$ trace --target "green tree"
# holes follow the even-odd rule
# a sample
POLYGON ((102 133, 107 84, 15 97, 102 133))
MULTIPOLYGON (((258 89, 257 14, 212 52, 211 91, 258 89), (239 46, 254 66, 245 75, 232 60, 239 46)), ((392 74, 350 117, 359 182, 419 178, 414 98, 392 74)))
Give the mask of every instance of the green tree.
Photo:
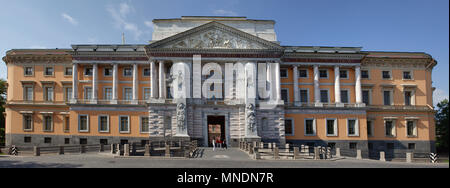
POLYGON ((449 147, 449 113, 448 102, 450 102, 446 99, 437 104, 438 109, 436 115, 436 148, 441 151, 448 151, 449 147))
POLYGON ((1 79, 0 80, 0 145, 3 145, 5 141, 5 118, 3 114, 4 111, 5 113, 5 109, 4 106, 6 101, 7 87, 7 83, 5 80, 1 79))

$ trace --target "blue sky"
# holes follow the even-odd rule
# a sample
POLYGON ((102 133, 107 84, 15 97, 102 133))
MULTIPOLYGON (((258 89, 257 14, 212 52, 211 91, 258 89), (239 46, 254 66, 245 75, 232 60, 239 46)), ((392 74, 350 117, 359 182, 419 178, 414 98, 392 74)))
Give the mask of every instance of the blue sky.
MULTIPOLYGON (((70 48, 70 44, 114 44, 121 43, 121 33, 125 32, 127 43, 144 44, 151 40, 152 34, 151 20, 161 18, 178 18, 182 16, 245 16, 251 19, 266 19, 275 20, 278 39, 283 45, 328 46, 349 46, 362 47, 365 51, 386 51, 425 52, 433 56, 439 63, 433 73, 433 81, 436 88, 435 99, 449 98, 449 0, 394 0, 363 0, 343 0, 339 1, 331 0, 302 1, 296 0, 229 0, 225 1, 211 0, 65 0, 0 0, 1 9, 0 14, 0 49, 2 58, 8 49, 37 48, 70 48)), ((1 62, 0 67, 0 78, 6 78, 6 66, 1 62)))

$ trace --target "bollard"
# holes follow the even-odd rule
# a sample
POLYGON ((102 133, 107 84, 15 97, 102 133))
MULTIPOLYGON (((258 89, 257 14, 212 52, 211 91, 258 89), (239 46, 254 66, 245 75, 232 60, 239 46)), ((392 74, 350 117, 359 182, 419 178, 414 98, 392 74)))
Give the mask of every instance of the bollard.
POLYGON ((300 159, 299 152, 299 147, 294 147, 294 160, 299 159, 300 159))
POLYGON ((247 143, 246 150, 248 152, 250 152, 251 148, 251 143, 247 143))
POLYGON ((104 144, 100 144, 100 148, 99 152, 104 152, 104 144))
POLYGON ((40 148, 36 146, 35 145, 33 151, 34 149, 34 156, 40 156, 40 148))
POLYGON ((260 142, 260 149, 264 149, 264 142, 260 142))
POLYGON ((249 154, 252 155, 254 151, 254 148, 252 144, 249 144, 249 154))
POLYGON ((145 151, 144 156, 150 156, 150 146, 151 145, 147 144, 145 146, 145 151))
POLYGON ((129 144, 125 144, 124 147, 124 156, 130 156, 130 145, 129 144))
POLYGON ((362 155, 361 150, 358 149, 357 151, 357 155, 356 159, 362 159, 362 155))
POLYGON ((275 142, 271 144, 273 145, 273 148, 278 147, 275 142))
POLYGON ((340 148, 336 148, 336 157, 341 157, 341 155, 340 148))
POLYGON ((287 153, 291 152, 290 151, 290 145, 288 144, 284 145, 286 146, 285 151, 287 153))
POLYGON ((306 153, 305 148, 305 146, 303 145, 301 145, 300 150, 301 153, 306 153))
POLYGON ((378 160, 383 161, 385 162, 386 160, 385 156, 385 152, 384 151, 380 151, 380 159, 378 160))
POLYGON ((331 159, 332 157, 332 152, 331 147, 327 147, 326 150, 327 148, 326 155, 327 159, 331 159))
POLYGON ((116 155, 119 156, 121 155, 120 144, 117 144, 116 147, 117 147, 116 151, 116 155))
POLYGON ((252 147, 257 147, 258 146, 258 142, 254 141, 252 143, 252 147))
POLYGON ((310 154, 310 150, 308 145, 306 145, 304 149, 305 149, 305 152, 308 156, 310 154))
POLYGON ((259 152, 259 148, 258 147, 254 147, 254 159, 257 160, 261 159, 260 153, 259 152))
POLYGON ((80 145, 80 153, 86 153, 86 146, 84 145, 80 145))
POLYGON ((274 155, 274 159, 279 159, 280 158, 279 155, 279 148, 275 146, 274 149, 274 153, 273 151, 274 155))
POLYGON ((408 163, 412 163, 413 157, 413 153, 409 152, 407 153, 406 154, 406 162, 408 163))
POLYGON ((64 146, 59 146, 59 150, 58 154, 60 155, 64 155, 64 146))
POLYGON ((314 160, 319 160, 320 159, 319 148, 318 147, 314 147, 314 160))
POLYGON ((116 145, 112 144, 111 145, 111 154, 114 154, 115 152, 115 147, 114 146, 116 145))
POLYGON ((268 143, 268 149, 272 149, 272 143, 268 143))
POLYGON ((170 158, 171 157, 170 152, 170 146, 168 142, 166 142, 165 147, 165 157, 170 158))

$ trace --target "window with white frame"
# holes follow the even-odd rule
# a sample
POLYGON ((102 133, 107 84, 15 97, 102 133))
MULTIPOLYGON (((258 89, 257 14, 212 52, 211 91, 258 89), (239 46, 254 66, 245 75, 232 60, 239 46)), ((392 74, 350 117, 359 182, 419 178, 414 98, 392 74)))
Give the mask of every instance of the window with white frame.
POLYGON ((349 97, 348 90, 341 90, 341 102, 344 103, 349 103, 349 97))
POLYGON ((64 90, 65 94, 64 92, 65 100, 66 102, 71 100, 72 98, 72 87, 65 87, 64 90))
POLYGON ((54 72, 54 68, 52 67, 45 67, 44 72, 44 76, 53 76, 54 72))
POLYGON ((309 102, 308 97, 308 90, 306 89, 300 89, 300 102, 303 103, 307 103, 309 102))
POLYGON ((348 136, 359 136, 359 124, 357 119, 347 119, 347 130, 348 136))
POLYGON ((45 86, 44 89, 44 100, 49 102, 54 100, 54 88, 51 86, 45 86))
POLYGON ((112 100, 112 88, 110 87, 105 87, 104 90, 104 100, 112 100))
POLYGON ((113 68, 109 67, 105 67, 104 70, 104 75, 105 77, 109 77, 113 76, 113 68))
POLYGON ((24 114, 23 117, 23 130, 26 131, 32 131, 33 129, 33 120, 32 116, 33 118, 32 114, 24 114))
POLYGON ((93 74, 93 67, 85 67, 84 70, 84 76, 92 76, 93 74))
POLYGON ((119 132, 122 133, 129 133, 130 131, 129 122, 130 124, 129 120, 129 116, 120 116, 119 119, 119 132))
POLYGON ((64 74, 64 76, 72 76, 73 74, 73 68, 71 67, 65 67, 64 74))
POLYGON ((24 88, 24 101, 33 101, 34 89, 34 87, 30 85, 31 86, 26 86, 22 87, 24 88))
POLYGON ((90 100, 92 99, 92 95, 93 91, 92 92, 92 87, 85 87, 84 90, 84 99, 86 100, 90 100))
POLYGON ((407 120, 406 123, 407 136, 410 137, 416 137, 417 135, 417 130, 416 121, 414 120, 407 120))
POLYGON ((404 104, 405 106, 409 106, 413 104, 412 103, 413 91, 405 90, 404 93, 404 104))
POLYGON ((315 119, 306 118, 304 123, 305 127, 305 136, 315 136, 316 134, 316 123, 315 119))
POLYGON ((326 135, 329 136, 337 136, 338 134, 338 129, 337 120, 335 119, 326 119, 326 135))
POLYGON ((124 88, 124 92, 123 97, 124 95, 124 100, 130 101, 131 99, 132 101, 133 95, 132 97, 133 93, 132 88, 124 88))
POLYGON ((133 68, 129 67, 125 67, 123 70, 123 76, 126 77, 132 77, 133 75, 133 68))
POLYGON ((98 126, 99 133, 100 132, 109 132, 109 116, 107 115, 99 115, 98 118, 99 123, 98 121, 99 128, 98 126))
POLYGON ((328 90, 320 90, 320 102, 323 103, 328 103, 329 101, 328 90))
POLYGON ((384 102, 383 104, 387 106, 389 106, 393 104, 393 100, 392 102, 393 99, 392 90, 383 90, 383 102, 384 102))
POLYGON ((89 130, 89 116, 87 115, 79 115, 78 121, 79 123, 79 132, 88 132, 89 130))
POLYGON ((395 128, 395 120, 385 120, 385 136, 390 137, 395 137, 396 133, 395 128))
POLYGON ((24 67, 24 76, 33 76, 34 74, 34 68, 31 66, 26 66, 28 67, 24 67))
POLYGON ((64 116, 64 122, 63 131, 66 132, 70 132, 70 116, 64 116))
POLYGON ((403 79, 406 80, 412 80, 413 79, 412 75, 412 71, 403 71, 403 79))
POLYGON ((387 71, 382 71, 382 79, 391 79, 391 71, 385 70, 387 71))
POLYGON ((371 101, 370 98, 370 92, 371 94, 370 90, 362 90, 362 93, 363 103, 367 105, 366 106, 370 105, 371 104, 370 101, 371 101))
POLYGON ((149 130, 149 117, 147 116, 142 116, 140 120, 140 128, 141 126, 140 131, 142 133, 147 133, 151 132, 149 130))
POLYGON ((43 131, 45 132, 49 132, 53 131, 53 116, 51 115, 43 115, 43 131))
POLYGON ((288 136, 293 136, 294 134, 294 124, 293 119, 285 119, 285 135, 288 136))
POLYGON ((144 100, 149 100, 151 97, 151 88, 144 88, 143 94, 144 98, 144 100))

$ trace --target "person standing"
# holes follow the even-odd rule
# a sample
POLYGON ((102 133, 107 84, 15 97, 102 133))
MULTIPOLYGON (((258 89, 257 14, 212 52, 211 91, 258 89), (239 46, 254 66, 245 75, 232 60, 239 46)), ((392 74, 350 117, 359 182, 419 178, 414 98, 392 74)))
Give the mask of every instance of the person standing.
POLYGON ((215 150, 215 148, 216 138, 214 138, 210 141, 212 142, 213 150, 214 152, 215 150))
POLYGON ((225 137, 223 140, 223 146, 226 151, 228 148, 225 137))

